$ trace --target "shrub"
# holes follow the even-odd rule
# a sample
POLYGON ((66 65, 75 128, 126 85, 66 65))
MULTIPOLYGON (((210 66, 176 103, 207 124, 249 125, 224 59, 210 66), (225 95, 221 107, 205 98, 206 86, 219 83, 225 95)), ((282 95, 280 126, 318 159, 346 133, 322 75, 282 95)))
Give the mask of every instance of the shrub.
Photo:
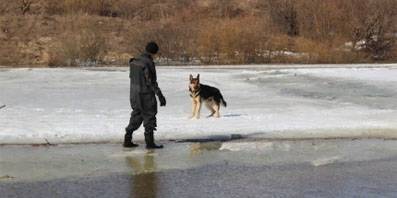
POLYGON ((104 36, 103 36, 95 25, 85 24, 79 32, 79 34, 76 34, 70 30, 61 37, 57 45, 52 48, 50 54, 50 60, 48 64, 50 66, 94 66, 98 64, 101 60, 106 50, 106 45, 104 36))

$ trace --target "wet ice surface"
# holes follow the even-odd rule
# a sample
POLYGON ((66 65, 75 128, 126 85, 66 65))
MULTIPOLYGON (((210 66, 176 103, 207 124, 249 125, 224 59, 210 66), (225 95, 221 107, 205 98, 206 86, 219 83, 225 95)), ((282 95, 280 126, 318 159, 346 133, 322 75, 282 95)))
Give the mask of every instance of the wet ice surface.
POLYGON ((16 146, 2 146, 0 150, 0 195, 7 197, 198 197, 363 197, 392 197, 396 195, 397 175, 397 141, 389 140, 344 140, 270 141, 242 141, 195 143, 167 143, 164 150, 148 151, 141 147, 134 149, 124 149, 117 144, 65 145, 46 147, 16 146))
POLYGON ((347 104, 361 106, 371 109, 382 109, 397 110, 397 100, 393 100, 397 97, 397 92, 395 84, 397 81, 397 76, 391 76, 386 72, 390 69, 372 69, 368 70, 358 69, 335 69, 340 71, 340 73, 332 73, 336 70, 325 69, 304 69, 300 70, 291 70, 268 72, 254 81, 254 83, 278 90, 280 95, 319 100, 324 100, 324 104, 329 105, 336 105, 347 104), (361 75, 368 75, 368 73, 374 75, 367 78, 362 78, 356 79, 361 75), (326 103, 326 101, 337 101, 337 103, 326 103), (351 72, 349 76, 343 73, 347 71, 351 72), (373 79, 374 76, 379 79, 373 79), (378 72, 383 70, 383 73, 378 72))
MULTIPOLYGON (((334 137, 369 137, 396 138, 397 121, 397 72, 396 65, 390 65, 386 68, 347 68, 353 65, 336 65, 343 68, 299 68, 293 69, 286 66, 275 67, 247 66, 223 68, 217 67, 158 67, 159 84, 167 98, 167 107, 159 109, 157 138, 163 140, 211 138, 235 134, 246 137, 274 137, 278 138, 317 137, 321 138, 334 137), (192 121, 188 119, 191 109, 191 103, 188 93, 188 75, 200 73, 202 82, 220 88, 229 106, 221 109, 221 119, 205 118, 208 113, 203 107, 202 119, 192 121)), ((25 143, 120 142, 130 115, 128 68, 68 68, 44 69, 0 69, 0 105, 7 104, 0 111, 0 144, 25 143)), ((143 129, 139 129, 134 138, 143 140, 143 129)))

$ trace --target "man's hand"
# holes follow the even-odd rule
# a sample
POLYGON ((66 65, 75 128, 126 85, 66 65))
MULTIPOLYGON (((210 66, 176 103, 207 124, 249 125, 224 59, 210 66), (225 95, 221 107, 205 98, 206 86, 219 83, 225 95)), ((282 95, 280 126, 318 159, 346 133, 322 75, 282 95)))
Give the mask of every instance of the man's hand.
POLYGON ((165 97, 161 94, 159 94, 158 97, 160 102, 160 106, 166 106, 166 101, 165 97))

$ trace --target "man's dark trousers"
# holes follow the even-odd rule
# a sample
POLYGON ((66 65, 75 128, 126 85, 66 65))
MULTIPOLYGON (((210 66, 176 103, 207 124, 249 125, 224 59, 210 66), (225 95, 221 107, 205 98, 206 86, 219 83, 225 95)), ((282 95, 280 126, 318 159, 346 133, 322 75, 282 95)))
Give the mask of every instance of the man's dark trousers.
POLYGON ((127 135, 132 136, 132 133, 140 127, 142 123, 143 123, 145 130, 145 132, 152 132, 156 130, 157 125, 156 121, 157 107, 157 102, 154 93, 147 93, 143 94, 136 94, 136 96, 130 99, 130 101, 131 107, 133 111, 132 111, 130 119, 129 124, 126 129, 127 135))

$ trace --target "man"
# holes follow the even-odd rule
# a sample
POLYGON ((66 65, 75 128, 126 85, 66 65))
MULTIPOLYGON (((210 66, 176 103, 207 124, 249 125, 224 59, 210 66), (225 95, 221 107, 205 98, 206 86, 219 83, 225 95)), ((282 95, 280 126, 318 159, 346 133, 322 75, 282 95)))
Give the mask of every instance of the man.
POLYGON ((131 59, 129 63, 130 69, 130 102, 132 111, 129 124, 126 128, 126 132, 123 147, 135 147, 139 145, 132 143, 132 135, 134 131, 138 129, 143 122, 145 130, 145 138, 146 148, 153 149, 163 148, 162 144, 157 146, 154 142, 154 132, 156 129, 157 100, 156 102, 155 94, 159 97, 160 106, 166 106, 166 100, 158 86, 155 65, 153 61, 153 56, 158 53, 159 47, 155 42, 149 42, 146 47, 144 53, 139 57, 131 59))

